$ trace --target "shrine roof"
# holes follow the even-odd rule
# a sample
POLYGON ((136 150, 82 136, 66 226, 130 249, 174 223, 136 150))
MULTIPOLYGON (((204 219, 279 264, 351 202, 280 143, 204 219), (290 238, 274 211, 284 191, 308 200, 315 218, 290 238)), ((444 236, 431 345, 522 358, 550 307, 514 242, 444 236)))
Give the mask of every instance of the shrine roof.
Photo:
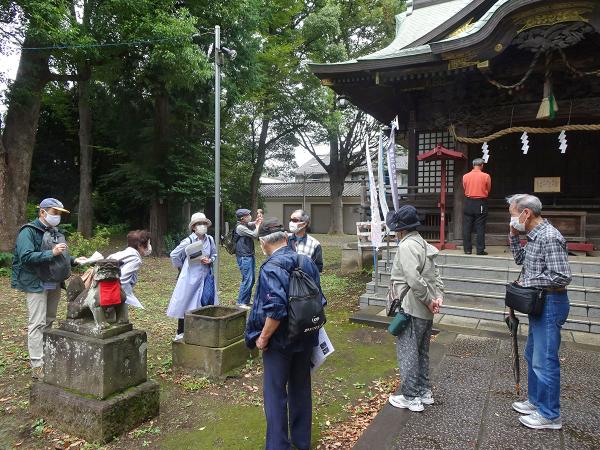
POLYGON ((341 71, 346 72, 372 68, 370 62, 427 55, 432 55, 431 43, 455 38, 455 32, 457 37, 462 37, 477 32, 489 19, 498 7, 509 0, 499 0, 474 24, 470 23, 475 10, 490 3, 490 0, 414 0, 413 5, 409 2, 407 11, 396 16, 396 34, 394 39, 387 47, 356 59, 336 63, 316 64, 310 64, 311 70, 316 73, 334 72, 341 71), (465 33, 461 32, 462 27, 466 29, 465 33))

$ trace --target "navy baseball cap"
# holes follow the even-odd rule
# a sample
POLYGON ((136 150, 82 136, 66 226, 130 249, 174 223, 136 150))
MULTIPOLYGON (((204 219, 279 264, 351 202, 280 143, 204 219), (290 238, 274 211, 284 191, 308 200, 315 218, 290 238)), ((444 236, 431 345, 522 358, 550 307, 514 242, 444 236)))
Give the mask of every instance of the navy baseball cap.
POLYGON ((67 213, 71 212, 66 209, 65 209, 62 203, 58 200, 54 198, 47 198, 43 200, 42 200, 38 207, 41 209, 46 209, 53 208, 61 212, 67 213))
POLYGON ((247 209, 241 208, 236 211, 236 216, 238 219, 246 216, 251 215, 251 211, 247 209))

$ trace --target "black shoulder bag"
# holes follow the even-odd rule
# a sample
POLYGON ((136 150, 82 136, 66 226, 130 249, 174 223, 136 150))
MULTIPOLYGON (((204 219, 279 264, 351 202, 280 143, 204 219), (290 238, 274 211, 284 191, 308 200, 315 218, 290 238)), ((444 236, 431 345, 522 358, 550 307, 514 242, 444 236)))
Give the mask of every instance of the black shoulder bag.
POLYGON ((523 287, 518 282, 524 269, 523 268, 517 280, 506 285, 505 304, 506 306, 524 314, 538 315, 541 314, 545 300, 545 291, 541 289, 533 287, 523 287))

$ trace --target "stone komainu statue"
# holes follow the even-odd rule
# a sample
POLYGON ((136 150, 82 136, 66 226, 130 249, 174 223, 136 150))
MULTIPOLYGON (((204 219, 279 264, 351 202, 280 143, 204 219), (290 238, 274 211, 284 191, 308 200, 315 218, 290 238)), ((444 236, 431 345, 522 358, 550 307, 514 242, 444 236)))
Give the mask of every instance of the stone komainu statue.
POLYGON ((97 328, 103 329, 110 326, 106 318, 105 309, 111 307, 115 308, 117 324, 128 323, 127 305, 125 303, 126 295, 120 285, 120 261, 109 259, 98 260, 94 265, 93 271, 74 278, 69 284, 67 291, 67 319, 78 319, 93 318, 97 328))

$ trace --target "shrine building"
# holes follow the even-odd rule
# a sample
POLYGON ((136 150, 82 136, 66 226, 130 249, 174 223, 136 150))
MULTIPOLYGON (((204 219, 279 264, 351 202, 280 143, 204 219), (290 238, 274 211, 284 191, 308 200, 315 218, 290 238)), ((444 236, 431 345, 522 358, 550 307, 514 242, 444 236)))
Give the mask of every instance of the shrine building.
POLYGON ((505 197, 517 193, 532 193, 540 197, 544 206, 543 215, 559 228, 569 242, 572 250, 589 251, 600 248, 600 57, 600 2, 581 0, 415 0, 407 2, 407 11, 397 16, 396 37, 386 48, 354 60, 339 63, 311 64, 311 69, 323 84, 384 124, 388 124, 397 117, 399 128, 395 139, 408 149, 408 193, 401 196, 425 214, 425 238, 439 240, 439 194, 442 162, 417 161, 418 155, 428 152, 438 144, 466 155, 466 160, 446 161, 448 181, 446 240, 461 244, 463 203, 462 175, 468 171, 474 158, 489 156, 485 169, 492 177, 486 238, 486 245, 505 245, 509 219, 505 197))

